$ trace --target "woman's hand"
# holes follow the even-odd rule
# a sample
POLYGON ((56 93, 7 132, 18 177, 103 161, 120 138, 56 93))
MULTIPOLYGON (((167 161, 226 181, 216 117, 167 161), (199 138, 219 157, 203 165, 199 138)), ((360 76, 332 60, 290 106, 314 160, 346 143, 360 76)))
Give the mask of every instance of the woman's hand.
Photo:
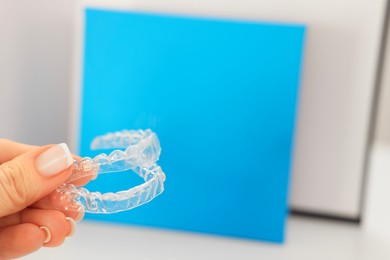
MULTIPOLYGON (((66 144, 50 145, 39 147, 21 144, 0 138, 0 259, 16 258, 33 252, 44 246, 53 247, 61 245, 66 237, 73 235, 75 228, 75 222, 83 218, 83 212, 66 212, 58 210, 50 203, 49 194, 66 181, 71 175, 71 166, 74 159, 78 160, 80 158, 72 156, 66 144)), ((84 178, 74 185, 85 185, 89 180, 84 178)))

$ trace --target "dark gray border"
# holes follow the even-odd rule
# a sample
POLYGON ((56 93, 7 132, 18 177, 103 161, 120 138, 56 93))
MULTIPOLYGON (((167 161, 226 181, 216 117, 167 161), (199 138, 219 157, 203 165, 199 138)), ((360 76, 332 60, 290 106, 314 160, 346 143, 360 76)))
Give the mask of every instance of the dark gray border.
POLYGON ((338 216, 330 214, 316 213, 303 211, 297 210, 291 210, 290 213, 292 215, 307 217, 315 218, 320 219, 332 220, 336 221, 352 223, 360 224, 361 222, 361 218, 350 218, 338 216))

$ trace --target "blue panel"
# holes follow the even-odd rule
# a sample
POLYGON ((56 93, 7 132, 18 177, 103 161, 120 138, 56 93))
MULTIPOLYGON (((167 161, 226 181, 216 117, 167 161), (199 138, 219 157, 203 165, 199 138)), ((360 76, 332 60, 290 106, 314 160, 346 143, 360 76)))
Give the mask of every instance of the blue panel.
MULTIPOLYGON (((158 134, 163 149, 160 164, 167 175, 166 192, 152 202, 131 211, 110 215, 88 215, 92 219, 96 219, 233 236, 279 242, 283 242, 287 203, 288 184, 304 34, 304 26, 192 18, 87 9, 86 14, 86 23, 81 132, 81 155, 95 156, 89 149, 89 144, 94 136, 123 129, 140 129, 150 128, 158 134)), ((91 190, 122 190, 135 184, 131 174, 114 174, 100 177, 87 187, 91 190)))

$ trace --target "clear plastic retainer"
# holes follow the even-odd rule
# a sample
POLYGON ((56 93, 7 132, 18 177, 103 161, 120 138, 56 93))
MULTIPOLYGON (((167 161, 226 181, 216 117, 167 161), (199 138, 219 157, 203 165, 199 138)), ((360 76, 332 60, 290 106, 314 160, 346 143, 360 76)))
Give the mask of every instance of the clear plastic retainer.
POLYGON ((165 175, 161 168, 155 163, 158 161, 161 150, 158 138, 155 133, 149 130, 125 130, 96 137, 91 144, 91 150, 116 148, 120 148, 125 150, 115 150, 108 155, 104 154, 100 154, 93 158, 86 157, 78 162, 74 162, 72 174, 68 181, 51 194, 51 200, 58 209, 69 211, 78 211, 83 210, 89 213, 94 213, 109 214, 132 209, 148 202, 163 192, 164 188, 165 175), (90 176, 106 173, 130 170, 131 169, 144 179, 145 183, 127 190, 114 193, 110 193, 90 192, 86 189, 82 187, 77 187, 70 183, 78 179, 90 176))

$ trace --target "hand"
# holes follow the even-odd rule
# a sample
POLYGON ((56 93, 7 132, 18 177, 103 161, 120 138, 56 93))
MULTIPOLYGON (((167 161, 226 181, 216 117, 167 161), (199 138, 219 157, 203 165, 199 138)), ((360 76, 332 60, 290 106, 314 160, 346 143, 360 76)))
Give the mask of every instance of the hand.
MULTIPOLYGON (((68 179, 71 174, 71 166, 74 159, 80 159, 72 155, 65 144, 38 147, 16 143, 5 139, 0 139, 0 259, 16 258, 34 252, 43 246, 52 247, 61 245, 66 237, 73 235, 75 228, 75 222, 83 218, 84 212, 67 212, 55 209, 50 200, 48 195, 68 179)), ((88 179, 78 180, 74 185, 83 185, 87 183, 88 179)))

